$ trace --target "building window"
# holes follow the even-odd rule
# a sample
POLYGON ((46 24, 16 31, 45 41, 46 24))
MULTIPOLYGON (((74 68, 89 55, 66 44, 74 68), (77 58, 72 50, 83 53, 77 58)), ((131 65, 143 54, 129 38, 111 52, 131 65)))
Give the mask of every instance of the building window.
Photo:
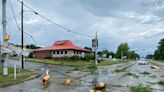
POLYGON ((76 54, 76 51, 74 51, 74 54, 76 54))
POLYGON ((57 54, 59 54, 59 51, 57 51, 57 54))
POLYGON ((65 51, 65 54, 67 54, 67 51, 65 51))
POLYGON ((56 54, 56 51, 53 51, 53 54, 56 54))
POLYGON ((81 52, 78 53, 81 54, 81 52))
POLYGON ((61 54, 63 54, 63 51, 61 51, 61 54))

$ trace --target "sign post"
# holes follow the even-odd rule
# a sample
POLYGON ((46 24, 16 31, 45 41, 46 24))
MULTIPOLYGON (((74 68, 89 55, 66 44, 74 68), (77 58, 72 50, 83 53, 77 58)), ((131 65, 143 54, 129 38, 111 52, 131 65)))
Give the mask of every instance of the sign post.
MULTIPOLYGON (((97 65, 98 64, 97 59, 97 54, 98 42, 97 33, 96 31, 96 35, 95 39, 92 39, 92 46, 94 50, 95 58, 95 64, 97 65)), ((92 85, 95 87, 98 82, 98 70, 97 68, 97 72, 95 77, 92 82, 92 85)))
POLYGON ((16 79, 16 62, 14 65, 14 79, 16 79))

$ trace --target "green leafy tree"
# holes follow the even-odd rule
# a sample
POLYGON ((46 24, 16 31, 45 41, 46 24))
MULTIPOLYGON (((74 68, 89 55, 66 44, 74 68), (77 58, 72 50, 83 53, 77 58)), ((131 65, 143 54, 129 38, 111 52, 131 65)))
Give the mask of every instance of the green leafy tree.
POLYGON ((118 46, 116 54, 116 58, 121 58, 121 54, 123 54, 123 56, 128 56, 128 53, 129 47, 127 43, 122 43, 118 46))
POLYGON ((136 59, 141 57, 136 53, 133 51, 129 51, 129 48, 128 43, 122 43, 118 46, 117 51, 115 56, 114 52, 113 55, 117 58, 121 58, 121 55, 125 56, 129 59, 136 59))
POLYGON ((104 55, 105 53, 107 59, 110 55, 111 56, 114 57, 115 53, 111 51, 109 51, 106 49, 107 50, 98 51, 97 55, 98 54, 100 56, 104 55))
POLYGON ((128 59, 136 59, 141 57, 136 53, 133 51, 129 51, 128 54, 128 59))
POLYGON ((164 38, 162 38, 159 42, 157 47, 157 51, 156 49, 154 53, 154 58, 158 60, 164 60, 164 38))
POLYGON ((33 45, 35 44, 29 44, 31 45, 26 45, 26 48, 29 49, 36 49, 40 48, 40 47, 33 45))
POLYGON ((83 48, 92 52, 92 48, 88 47, 85 47, 83 48))
POLYGON ((154 55, 153 54, 149 54, 145 57, 148 59, 153 59, 154 57, 154 55))
POLYGON ((102 51, 99 51, 97 52, 98 56, 102 57, 103 54, 102 51))

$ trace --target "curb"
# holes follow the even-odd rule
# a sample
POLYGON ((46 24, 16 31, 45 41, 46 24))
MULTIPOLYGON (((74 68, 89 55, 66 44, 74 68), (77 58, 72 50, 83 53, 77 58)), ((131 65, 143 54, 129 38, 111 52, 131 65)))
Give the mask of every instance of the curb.
POLYGON ((12 85, 21 83, 27 81, 32 80, 36 78, 38 78, 42 75, 37 74, 33 74, 35 75, 32 75, 26 79, 25 80, 17 81, 9 83, 0 84, 0 88, 10 86, 12 85))

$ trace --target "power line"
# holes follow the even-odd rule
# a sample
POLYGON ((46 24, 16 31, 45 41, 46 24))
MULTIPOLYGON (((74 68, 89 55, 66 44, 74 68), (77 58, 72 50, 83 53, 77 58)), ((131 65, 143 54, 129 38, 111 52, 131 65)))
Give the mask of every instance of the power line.
POLYGON ((13 16, 18 29, 19 31, 20 29, 20 28, 17 21, 14 11, 13 7, 12 6, 11 1, 9 0, 10 7, 12 11, 13 16))
MULTIPOLYGON (((17 32, 21 31, 21 29, 18 24, 14 11, 13 7, 10 0, 9 0, 9 4, 14 18, 15 23, 16 23, 18 30, 15 34, 14 36, 16 36, 17 32)), ((30 37, 33 41, 36 46, 36 42, 32 35, 29 34, 25 32, 22 33, 24 33, 30 37)))
MULTIPOLYGON (((95 36, 91 36, 84 34, 74 31, 70 30, 70 29, 63 26, 55 22, 48 18, 37 12, 31 8, 27 5, 23 3, 24 6, 29 9, 35 14, 43 18, 49 22, 50 22, 55 25, 67 31, 68 32, 72 32, 72 33, 80 35, 86 37, 93 38, 95 36)), ((20 4, 22 2, 18 0, 17 0, 20 4)))

